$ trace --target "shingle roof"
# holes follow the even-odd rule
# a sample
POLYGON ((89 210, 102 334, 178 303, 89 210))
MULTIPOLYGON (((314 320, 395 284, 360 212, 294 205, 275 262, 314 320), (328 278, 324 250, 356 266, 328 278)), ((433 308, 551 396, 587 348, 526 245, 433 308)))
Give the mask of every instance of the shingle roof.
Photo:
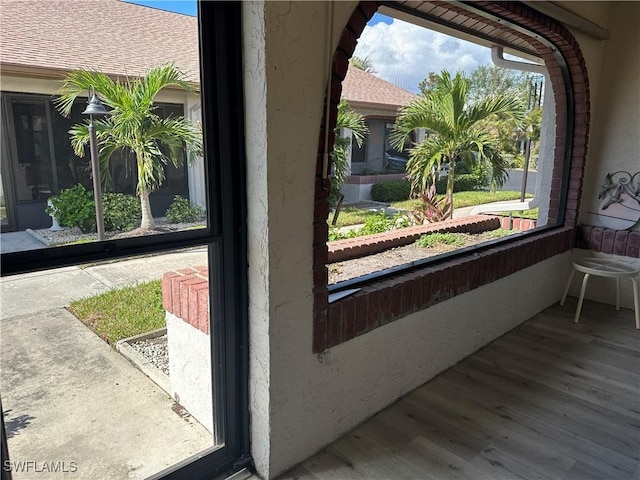
POLYGON ((199 81, 199 59, 197 21, 195 17, 173 13, 114 0, 2 0, 0 7, 0 62, 5 69, 9 66, 21 68, 53 69, 66 71, 81 68, 88 68, 115 75, 141 76, 151 67, 171 62, 187 73, 189 79, 195 82, 199 81))
POLYGON ((354 67, 349 67, 345 78, 342 84, 342 96, 353 104, 357 103, 385 105, 391 106, 399 108, 407 105, 416 98, 416 95, 376 76, 354 67))

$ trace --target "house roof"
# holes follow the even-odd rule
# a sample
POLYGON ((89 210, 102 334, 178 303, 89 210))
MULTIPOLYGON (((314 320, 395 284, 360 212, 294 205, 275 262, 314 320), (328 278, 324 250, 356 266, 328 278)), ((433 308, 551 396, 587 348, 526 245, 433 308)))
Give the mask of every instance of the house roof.
POLYGON ((354 67, 350 66, 342 85, 342 96, 354 107, 368 105, 383 105, 397 109, 407 105, 415 99, 416 95, 376 76, 354 67))
POLYGON ((190 81, 199 82, 199 55, 197 18, 128 3, 117 0, 51 0, 35 2, 31 0, 3 0, 0 9, 0 63, 4 71, 11 72, 39 73, 43 75, 83 68, 88 68, 112 75, 142 76, 151 67, 172 62, 187 74, 190 81))

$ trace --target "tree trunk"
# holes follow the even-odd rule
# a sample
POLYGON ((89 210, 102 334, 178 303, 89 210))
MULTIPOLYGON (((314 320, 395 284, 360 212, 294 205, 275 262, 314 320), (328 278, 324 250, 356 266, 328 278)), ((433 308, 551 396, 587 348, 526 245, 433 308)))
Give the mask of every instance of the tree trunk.
POLYGON ((455 160, 449 162, 449 170, 447 180, 446 197, 446 201, 450 206, 448 218, 453 218, 453 201, 454 179, 454 172, 455 160))
POLYGON ((141 207, 142 213, 141 228, 150 230, 155 228, 155 222, 151 210, 148 191, 141 191, 140 194, 141 207))

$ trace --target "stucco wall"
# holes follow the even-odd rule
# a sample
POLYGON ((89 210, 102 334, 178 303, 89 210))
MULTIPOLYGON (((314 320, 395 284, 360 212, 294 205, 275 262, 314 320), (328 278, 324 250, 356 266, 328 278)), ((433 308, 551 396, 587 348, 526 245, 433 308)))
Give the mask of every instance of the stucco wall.
MULTIPOLYGON (((615 2, 605 26, 609 29, 611 37, 593 48, 601 55, 592 55, 587 62, 592 90, 591 104, 593 113, 590 134, 590 141, 580 219, 582 223, 599 226, 603 226, 597 216, 592 213, 597 211, 599 190, 607 173, 621 170, 633 173, 640 171, 640 97, 637 92, 640 81, 640 2, 615 2)), ((636 224, 633 230, 640 230, 640 224, 636 224)))
MULTIPOLYGON (((610 38, 602 42, 574 31, 585 57, 588 70, 591 95, 591 125, 580 217, 580 223, 589 225, 604 226, 596 213, 599 205, 598 195, 606 174, 621 170, 633 173, 640 171, 640 97, 637 92, 640 81, 640 2, 565 2, 564 7, 578 12, 583 16, 609 30, 610 38)), ((594 277, 590 282, 585 297, 603 303, 615 304, 615 281, 594 277)), ((593 252, 576 248, 573 253, 574 257, 589 255, 617 259, 640 267, 640 259, 593 252)), ((626 308, 633 308, 633 294, 628 281, 622 281, 621 286, 621 305, 626 308)), ((570 291, 571 295, 578 296, 580 289, 581 276, 577 275, 570 291)), ((631 229, 640 231, 640 223, 631 229)))
MULTIPOLYGON (((330 56, 325 46, 330 3, 308 2, 244 3, 245 92, 247 132, 249 247, 250 394, 252 453, 260 476, 271 477, 299 462, 413 388, 559 299, 569 269, 569 254, 559 255, 504 279, 402 319, 318 355, 312 354, 312 263, 314 178, 317 143, 330 56)), ((355 2, 336 2, 334 16, 334 45, 353 8, 355 2)))

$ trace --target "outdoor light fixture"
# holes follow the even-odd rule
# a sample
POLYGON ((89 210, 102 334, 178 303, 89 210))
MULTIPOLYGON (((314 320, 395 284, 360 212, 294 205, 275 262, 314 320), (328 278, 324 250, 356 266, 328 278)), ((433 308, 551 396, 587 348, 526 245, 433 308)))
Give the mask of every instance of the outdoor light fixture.
POLYGON ((93 122, 95 117, 107 116, 108 112, 101 102, 93 87, 91 87, 90 93, 91 95, 86 109, 81 113, 84 115, 89 115, 90 117, 88 128, 90 136, 90 150, 94 193, 96 216, 96 221, 98 237, 98 241, 103 241, 105 237, 103 210, 101 188, 101 179, 99 161, 99 156, 96 135, 93 122))

